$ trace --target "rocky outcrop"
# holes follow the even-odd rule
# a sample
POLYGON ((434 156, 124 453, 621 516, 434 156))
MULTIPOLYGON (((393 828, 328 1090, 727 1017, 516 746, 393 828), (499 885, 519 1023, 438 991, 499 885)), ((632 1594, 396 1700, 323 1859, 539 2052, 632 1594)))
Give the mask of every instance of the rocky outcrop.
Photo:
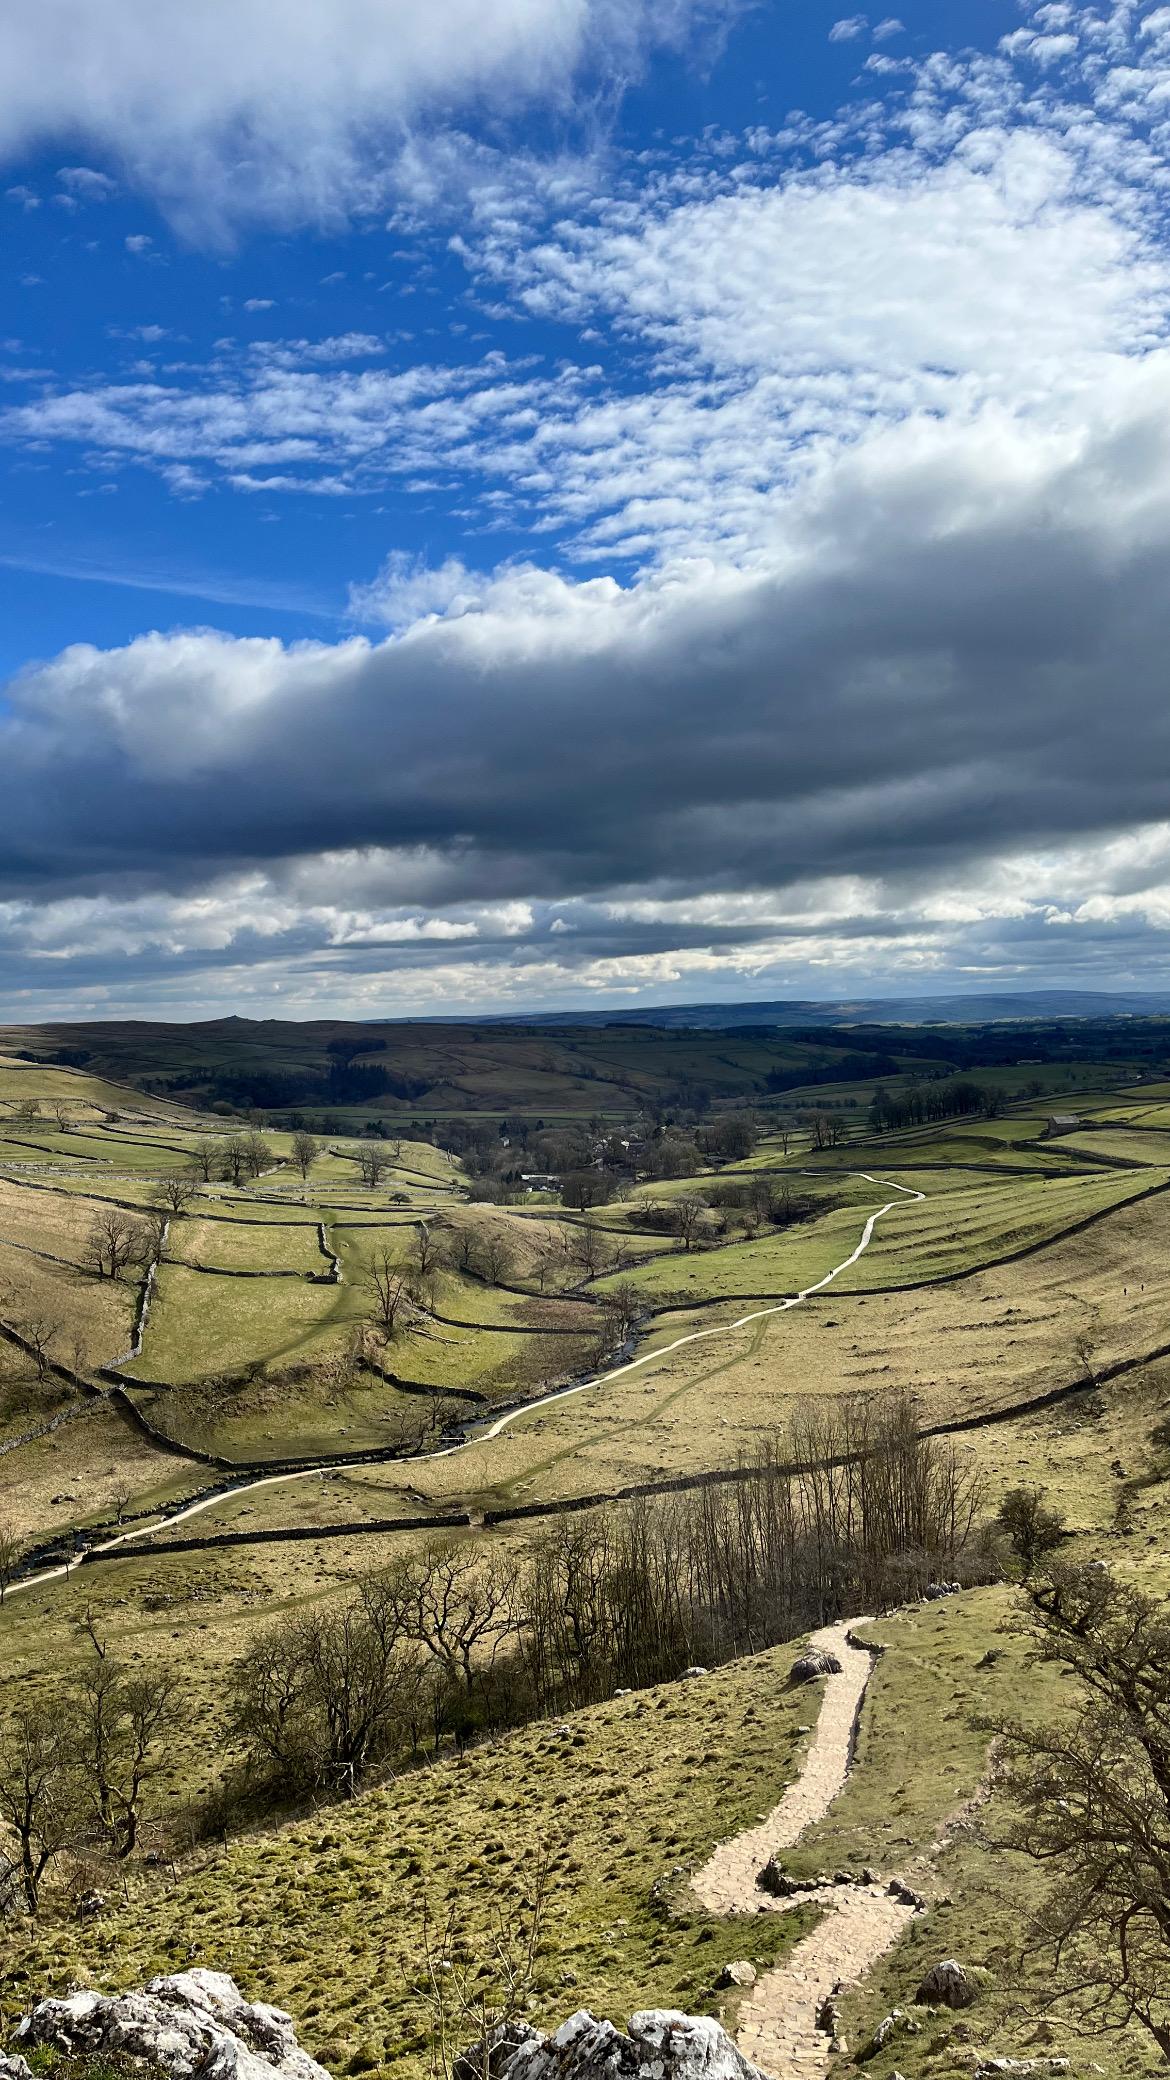
POLYGON ((790 1671, 790 1681, 795 1685, 815 1680, 821 1677, 842 1672, 842 1662, 834 1652, 823 1650, 811 1650, 798 1657, 790 1671))
POLYGON ((976 1989, 963 1966, 956 1959, 944 1959, 932 1967, 924 1976, 914 1996, 915 2004, 941 2006, 957 2010, 969 2007, 976 1998, 976 1989))
MULTIPOLYGON (((119 2054, 141 2061, 151 2071, 184 2080, 243 2080, 331 2080, 326 2071, 299 2046, 291 2018, 279 2009, 247 2001, 228 1975, 197 1969, 150 1981, 144 1991, 108 1997, 88 1990, 40 2002, 22 2021, 16 2034, 22 2047, 48 2046, 67 2054, 119 2054)), ((0 2080, 23 2080, 23 2073, 10 2070, 15 2065, 27 2070, 23 2060, 10 2060, 0 2080)))
POLYGON ((488 2061, 483 2043, 456 2061, 453 2080, 481 2080, 487 2062, 493 2080, 763 2080, 758 2068, 750 2064, 716 2020, 665 2010, 642 2011, 631 2016, 627 2034, 583 2009, 569 2018, 556 2032, 547 2035, 526 2024, 507 2024, 487 2042, 488 2061))

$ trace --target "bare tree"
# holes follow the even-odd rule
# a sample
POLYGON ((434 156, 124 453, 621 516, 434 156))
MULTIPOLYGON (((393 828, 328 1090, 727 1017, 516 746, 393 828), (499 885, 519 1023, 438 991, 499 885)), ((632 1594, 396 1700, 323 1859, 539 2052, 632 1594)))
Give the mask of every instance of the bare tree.
POLYGON ((242 1160, 244 1172, 253 1179, 259 1177, 270 1164, 270 1150, 263 1133, 259 1128, 252 1126, 242 1138, 242 1160))
POLYGON ((182 1214, 196 1196, 197 1179, 192 1170, 188 1168, 167 1177, 159 1182, 156 1192, 160 1207, 173 1217, 182 1214))
POLYGON ((40 1120, 40 1110, 38 1101, 33 1097, 19 1099, 16 1103, 13 1112, 13 1118, 16 1125, 27 1130, 33 1128, 40 1120))
POLYGON ((417 1225, 414 1237, 414 1259, 419 1275, 424 1278, 428 1277, 437 1266, 439 1259, 439 1248, 438 1239, 432 1227, 424 1220, 420 1220, 417 1225))
POLYGON ((451 1243, 451 1257, 454 1267, 467 1276, 479 1276, 481 1271, 480 1239, 475 1227, 461 1226, 456 1230, 451 1243))
POLYGON ((38 1381, 43 1382, 49 1373, 52 1362, 52 1347, 61 1332, 61 1324, 57 1318, 44 1312, 32 1312, 19 1315, 14 1325, 18 1333, 28 1347, 36 1368, 38 1381))
POLYGON ((388 1750, 401 1730, 399 1687, 404 1675, 398 1650, 403 1632, 392 1605, 376 1581, 365 1581, 354 1599, 339 1609, 292 1614, 259 1639, 236 1666, 232 1681, 233 1731, 257 1764, 275 1770, 290 1788, 305 1783, 352 1795, 373 1762, 388 1750))
POLYGON ((584 1221, 572 1231, 572 1249, 574 1258, 588 1278, 594 1278, 601 1274, 609 1263, 610 1255, 609 1246, 601 1232, 588 1221, 584 1221))
POLYGON ((112 1206, 103 1209, 94 1216, 86 1243, 86 1262, 97 1277, 116 1279, 128 1266, 150 1260, 155 1238, 145 1222, 133 1219, 124 1209, 112 1206))
POLYGON ((320 1153, 321 1144, 312 1134, 305 1130, 299 1130, 294 1134, 291 1152, 292 1162, 299 1171, 303 1180, 307 1179, 310 1169, 320 1153))
POLYGON ((23 1541, 10 1522, 0 1521, 0 1606, 4 1603, 8 1589, 17 1571, 23 1549, 23 1541))
POLYGON ((601 1309, 604 1326, 600 1349, 606 1354, 622 1347, 626 1344, 646 1306, 646 1298, 642 1290, 629 1280, 609 1288, 603 1297, 601 1309))
POLYGON ((373 1294, 374 1318, 381 1335, 388 1342, 394 1337, 403 1318, 415 1304, 415 1290, 411 1271, 396 1260, 385 1247, 374 1255, 366 1281, 373 1294))
POLYGON ((506 1281, 513 1267, 514 1255, 511 1243, 501 1231, 493 1226, 488 1231, 483 1243, 482 1258, 484 1274, 492 1284, 499 1285, 506 1281))
POLYGON ((708 1202, 701 1193, 689 1192, 680 1195, 674 1202, 672 1208, 675 1230, 686 1252, 690 1252, 699 1236, 709 1210, 708 1202))
POLYGON ((30 1914, 38 1913, 41 1883, 51 1861, 74 1842, 78 1834, 80 1804, 76 1769, 68 1749, 59 1706, 52 1701, 35 1699, 20 1703, 0 1731, 0 1819, 15 1837, 22 1888, 30 1914))
POLYGON ((1074 1336, 1073 1343, 1074 1355, 1085 1377, 1095 1382, 1096 1374, 1094 1361, 1096 1345, 1094 1337, 1087 1329, 1083 1329, 1074 1336))
POLYGON ((167 1673, 136 1673, 123 1668, 101 1650, 72 1692, 73 1735, 83 1791, 102 1835, 117 1858, 126 1859, 136 1848, 149 1788, 165 1765, 167 1745, 179 1722, 177 1682, 167 1673))
POLYGON ((216 1157, 222 1176, 235 1187, 239 1187, 247 1167, 247 1152, 245 1138, 242 1134, 236 1133, 222 1139, 217 1145, 216 1157))
POLYGON ((391 1166, 391 1159, 385 1146, 375 1141, 371 1141, 360 1148, 357 1155, 360 1176, 364 1185, 371 1189, 376 1188, 391 1166))
POLYGON ((1046 2004, 1068 2006, 1084 2026, 1111 2031, 1138 2022, 1170 2064, 1170 1610, 1095 1565, 1053 1569, 1028 1587, 1028 1611, 1037 1657, 1074 1678, 1075 1703, 1026 1723, 1007 1721, 996 1726, 1006 1760, 1002 1787, 1015 1815, 1006 1844, 1030 1856, 1055 1881, 1038 1914, 1029 1942, 1030 1979, 1050 1960, 1041 1991, 1046 2004))
POLYGON ((548 1904, 552 1848, 548 1843, 541 1852, 519 1914, 511 1904, 492 1903, 487 1936, 477 1927, 473 1941, 458 1899, 452 1902, 442 1929, 435 1929, 425 1895, 421 1904, 424 1981, 410 1990, 423 1996, 431 2016, 431 2065, 435 2080, 466 2080, 469 2074, 488 2080, 507 2059, 514 2023, 527 2016, 531 2003, 548 1904))
POLYGON ((206 1183, 213 1179, 222 1161, 222 1143, 204 1135, 194 1146, 191 1158, 193 1167, 202 1181, 206 1183))
POLYGON ((485 1554, 481 1548, 451 1539, 439 1539, 416 1552, 402 1555, 380 1578, 380 1588, 404 1635, 423 1648, 469 1693, 492 1666, 503 1643, 514 1636, 518 1615, 519 1568, 514 1558, 504 1553, 485 1554))

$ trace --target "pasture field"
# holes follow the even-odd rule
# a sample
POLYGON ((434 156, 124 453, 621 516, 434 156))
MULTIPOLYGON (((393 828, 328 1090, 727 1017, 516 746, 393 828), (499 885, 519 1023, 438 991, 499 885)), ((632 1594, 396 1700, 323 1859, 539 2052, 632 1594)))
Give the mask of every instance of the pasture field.
MULTIPOLYGON (((250 1992, 292 2008, 305 2043, 339 2076, 425 2071, 422 1925, 456 1901, 466 1943, 482 1947, 492 1910, 518 1911, 541 1844, 551 1845, 550 1908, 533 1991, 535 2020, 558 2021, 581 2005, 616 2018, 654 2002, 735 2017, 735 1997, 714 1984, 728 1958, 769 1966, 814 1925, 817 1909, 720 1921, 703 1913, 687 1882, 717 1841, 766 1812, 801 1762, 816 1699, 786 1686, 791 1646, 573 1713, 568 1736, 542 1722, 375 1786, 360 1798, 213 1843, 191 1817, 229 1767, 232 1669, 281 1615, 336 1609, 355 1581, 419 1539, 384 1522, 468 1511, 463 1541, 518 1552, 563 1503, 648 1483, 730 1473, 762 1451, 784 1452, 808 1412, 909 1391, 923 1427, 957 1425, 952 1448, 981 1481, 985 1515, 1013 1485, 1037 1484, 1067 1516, 1070 1552, 1107 1559, 1164 1594, 1170 1582, 1170 1190, 1170 1093, 1170 1085, 1115 1091, 1116 1063, 1003 1070, 1021 1102, 1002 1116, 872 1137, 858 1111, 845 1146, 813 1153, 807 1128, 765 1136, 746 1162, 633 1191, 586 1215, 549 1203, 484 1204, 476 1180, 430 1143, 405 1139, 376 1189, 362 1186, 353 1143, 335 1135, 304 1181, 289 1165, 290 1134, 265 1132, 272 1170, 241 1187, 200 1181, 172 1227, 125 1397, 99 1371, 127 1348, 146 1267, 98 1280, 85 1266, 94 1215, 159 1209, 165 1180, 226 1124, 75 1069, 0 1063, 0 1135, 27 1076, 46 1111, 70 1088, 67 1126, 37 1124, 38 1150, 0 1149, 0 1444, 0 1528, 62 1554, 140 1526, 150 1538, 0 1600, 0 1712, 92 1654, 85 1620, 131 1665, 181 1669, 184 1707, 150 1833, 176 1860, 132 1867, 101 1918, 79 1922, 67 1902, 11 1935, 7 2002, 87 1976, 119 1985, 192 1960, 233 1971, 250 1992), (766 1172, 821 1203, 806 1223, 693 1250, 632 1225, 640 1202, 675 1203, 766 1172), (373 1270, 417 1271, 420 1216, 446 1256, 418 1277, 392 1336, 375 1334, 373 1270), (1076 1109, 1100 1124, 1060 1141, 1042 1139, 1052 1097, 1026 1091, 1082 1076, 1076 1109), (869 1215, 892 1201, 863 1255, 798 1308, 777 1306, 851 1257, 869 1215), (183 1453, 301 1466, 253 1486, 183 1453), (20 1345, 21 1322, 49 1328, 45 1366, 20 1345), (589 1225, 621 1262, 589 1275, 589 1225), (341 1282, 325 1284, 318 1221, 340 1261, 341 1282), (483 1513, 531 1506, 535 1518, 487 1528, 483 1513), (604 1344, 634 1317, 630 1347, 616 1363, 604 1344)), ((856 1762, 841 1797, 792 1856, 792 1868, 923 1866, 930 1909, 845 2003, 849 2041, 857 2046, 893 2004, 907 2007, 925 1963, 953 1953, 982 1976, 967 2040, 934 2021, 872 2061, 875 2080, 958 2080, 970 2051, 1029 2056, 1035 2022, 1012 2007, 1009 1938, 1037 1896, 1035 1874, 970 1831, 942 1833, 985 1778, 988 1711, 1059 1708, 1060 1678, 1026 1663, 1008 1584, 875 1619, 882 1655, 860 1722, 856 1762)), ((626 1035, 599 1030, 441 1040, 446 1088, 490 1111, 559 1091, 564 1111, 630 1118, 639 1073, 699 1081, 717 1042, 736 1090, 782 1066, 783 1041, 650 1032, 636 1067, 626 1035), (504 1091, 519 1056, 528 1081, 504 1091)), ((1092 2045, 1104 2080, 1153 2070, 1141 2039, 1092 2045)), ((202 1027, 159 1075, 188 1073, 214 1041, 202 1027)))

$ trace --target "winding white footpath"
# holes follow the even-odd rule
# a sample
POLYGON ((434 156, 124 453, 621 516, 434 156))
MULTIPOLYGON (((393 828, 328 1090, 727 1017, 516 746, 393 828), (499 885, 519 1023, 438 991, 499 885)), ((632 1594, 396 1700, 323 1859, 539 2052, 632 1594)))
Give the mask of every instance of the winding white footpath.
POLYGON ((691 1885, 708 1912, 728 1915, 787 1910, 812 1903, 824 1909, 821 1921, 775 1969, 762 1975, 739 2008, 736 2038, 742 2052, 775 2080, 800 2080, 828 2069, 832 2037, 817 2025, 819 2012, 835 1993, 858 1983, 898 1939, 915 1910, 879 1883, 823 1886, 783 1900, 762 1893, 755 1876, 775 1850, 796 1845, 808 1828, 825 1815, 845 1783, 851 1763, 857 1719, 875 1663, 873 1654, 850 1643, 849 1634, 860 1619, 827 1626, 811 1636, 810 1646, 836 1655, 843 1672, 825 1678, 820 1713, 801 1771, 764 1822, 719 1845, 691 1885))
MULTIPOLYGON (((620 1366, 570 1387, 556 1389, 503 1415, 468 1439, 393 1463, 403 1469, 451 1456, 497 1437, 512 1424, 584 1392, 593 1392, 691 1344, 734 1334, 758 1320, 797 1308, 853 1266, 869 1247, 878 1222, 906 1198, 922 1201, 924 1192, 865 1173, 851 1173, 868 1182, 891 1189, 902 1197, 885 1203, 866 1218, 858 1245, 841 1263, 796 1294, 755 1309, 727 1323, 685 1333, 669 1343, 650 1349, 620 1366)), ((94 1555, 102 1555, 187 1521, 226 1499, 221 1490, 89 1548, 94 1555)), ((338 1461, 324 1461, 294 1471, 260 1476, 227 1491, 234 1498, 272 1486, 320 1476, 338 1469, 338 1461)), ((68 1577, 74 1563, 50 1568, 11 1584, 6 1593, 10 1597, 68 1577)))

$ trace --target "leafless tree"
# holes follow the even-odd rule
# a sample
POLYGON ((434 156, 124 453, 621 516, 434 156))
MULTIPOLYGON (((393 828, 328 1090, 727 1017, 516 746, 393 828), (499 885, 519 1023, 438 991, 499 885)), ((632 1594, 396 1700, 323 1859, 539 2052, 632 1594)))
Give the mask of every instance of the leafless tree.
POLYGON ((103 1837, 119 1860, 129 1857, 136 1847, 150 1787, 165 1765, 169 1743, 179 1724, 177 1681, 167 1673, 137 1673, 125 1669, 103 1652, 87 1667, 72 1692, 70 1717, 83 1793, 103 1837))
POLYGON ((294 1134, 291 1151, 292 1162, 299 1171, 303 1179, 307 1179, 310 1169, 320 1153, 321 1144, 312 1134, 304 1130, 299 1130, 294 1134))
POLYGON ((216 1161, 220 1174, 235 1187, 240 1186, 247 1167, 247 1154, 245 1138, 242 1134, 236 1133, 223 1138, 216 1146, 216 1161))
POLYGON ((156 1193, 160 1207, 171 1216, 183 1214, 196 1195, 197 1178, 189 1168, 173 1174, 160 1181, 156 1193))
POLYGON ((685 1251, 690 1252, 700 1235, 709 1210, 708 1201, 701 1193, 689 1192, 680 1195, 673 1203, 674 1227, 685 1251))
POLYGON ((604 1271, 610 1261, 610 1248, 603 1234, 587 1220, 571 1231, 573 1239, 572 1246, 574 1258, 588 1278, 595 1278, 604 1271))
POLYGON ((6 1521, 0 1521, 0 1606, 4 1603, 8 1588, 16 1573, 23 1550, 23 1541, 12 1525, 6 1521))
POLYGON ((123 1209, 111 1205, 97 1213, 92 1220, 86 1245, 86 1261, 96 1277, 116 1279, 128 1266, 150 1260, 155 1238, 145 1222, 133 1218, 123 1209))
POLYGON ((398 1689, 405 1673, 399 1649, 403 1632, 392 1605, 376 1582, 366 1581, 352 1600, 338 1609, 292 1614, 256 1641, 236 1667, 232 1683, 233 1731, 255 1762, 274 1771, 288 1786, 313 1785, 352 1795, 370 1767, 404 1731, 398 1689))
POLYGON ((553 1846, 545 1844, 518 1913, 512 1903, 492 1902, 487 1935, 477 1928, 472 1942, 459 1900, 453 1901, 441 1930, 434 1925, 425 1895, 421 1909, 424 1973, 421 1985, 410 1979, 411 1992, 421 1995, 431 2015, 431 2065, 433 2080, 466 2080, 471 2072, 480 2080, 490 2080, 504 2059, 513 2024, 528 2016, 547 1911, 553 1846))
POLYGON ((60 1708, 55 1701, 33 1699, 19 1704, 0 1730, 0 1819, 15 1838, 19 1871, 26 1904, 33 1915, 38 1912, 42 1880, 51 1861, 76 1841, 80 1817, 80 1790, 76 1767, 68 1746, 60 1708))
POLYGON ((1074 1336, 1073 1345, 1074 1356, 1085 1377, 1091 1381, 1095 1380, 1096 1374, 1094 1361, 1096 1345, 1093 1335, 1086 1329, 1082 1329, 1074 1336))
POLYGON ((33 1097, 19 1099, 16 1103, 13 1112, 13 1118, 16 1125, 26 1130, 33 1128, 40 1120, 40 1110, 38 1101, 33 1097))
POLYGON ((373 1258, 366 1281, 372 1292, 375 1322, 384 1339, 389 1342, 395 1335, 404 1317, 415 1304, 415 1289, 411 1271, 396 1260, 386 1248, 382 1248, 373 1258))
POLYGON ((502 1645, 514 1636, 518 1614, 519 1569, 514 1557, 502 1552, 488 1553, 467 1542, 440 1538, 413 1553, 401 1555, 380 1578, 379 1588, 404 1635, 425 1649, 466 1692, 471 1692, 492 1666, 502 1645))
POLYGON ((1028 1976, 1047 2005, 1065 2006, 1086 2027, 1113 2031, 1135 2022, 1146 2030, 1170 2064, 1170 1610, 1097 1565, 1053 1568, 1028 1586, 1028 1612, 1037 1657, 1073 1678, 1075 1698, 1060 1711, 1046 1710, 1025 1722, 1007 1720, 996 1725, 1005 1761, 1002 1789, 1014 1815, 1006 1845, 1029 1856, 1054 1880, 1029 1934, 1028 1976))
POLYGON ((375 1189, 391 1167, 390 1155, 384 1145, 376 1141, 370 1141, 359 1148, 357 1156, 359 1171, 363 1184, 370 1189, 375 1189))
POLYGON ((45 1312, 33 1311, 20 1314, 13 1325, 28 1347, 36 1368, 38 1381, 43 1382, 48 1375, 52 1362, 52 1347, 61 1332, 61 1324, 57 1318, 45 1312))
POLYGON ((438 1238, 432 1227, 425 1220, 420 1220, 416 1226, 413 1245, 414 1251, 414 1261, 420 1276, 425 1278, 433 1273, 438 1264, 439 1256, 438 1238))
POLYGON ((194 1146, 191 1159, 193 1166, 203 1183, 210 1182, 215 1176, 222 1163, 222 1143, 204 1135, 194 1146))
POLYGON ((242 1159, 244 1173, 255 1180, 270 1164, 271 1151, 263 1133, 258 1127, 252 1126, 242 1138, 242 1159))
POLYGON ((482 1264, 484 1274, 491 1284, 500 1285, 506 1281, 513 1268, 514 1254, 510 1240, 496 1227, 492 1225, 485 1236, 482 1248, 482 1264))

